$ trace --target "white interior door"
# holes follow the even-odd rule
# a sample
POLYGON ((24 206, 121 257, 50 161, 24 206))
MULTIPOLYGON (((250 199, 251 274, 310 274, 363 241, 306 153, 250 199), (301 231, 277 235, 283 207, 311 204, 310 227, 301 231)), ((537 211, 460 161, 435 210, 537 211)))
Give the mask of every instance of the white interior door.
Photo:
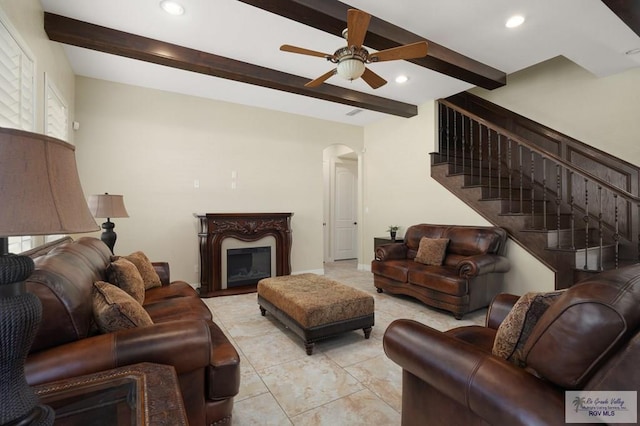
POLYGON ((334 214, 335 222, 334 233, 335 239, 334 260, 340 260, 357 258, 357 235, 358 231, 357 222, 357 163, 350 161, 340 162, 335 164, 335 193, 334 214))

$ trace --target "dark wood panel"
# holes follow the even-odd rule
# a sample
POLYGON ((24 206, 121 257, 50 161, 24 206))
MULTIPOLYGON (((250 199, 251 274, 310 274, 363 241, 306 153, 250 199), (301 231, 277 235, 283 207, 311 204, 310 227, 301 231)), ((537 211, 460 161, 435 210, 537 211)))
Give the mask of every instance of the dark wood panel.
MULTIPOLYGON (((479 62, 438 44, 378 18, 372 17, 364 44, 377 50, 382 50, 419 41, 425 41, 429 43, 428 55, 424 58, 412 59, 411 62, 421 66, 490 90, 504 86, 506 82, 506 73, 479 62)), ((239 0, 245 3, 332 34, 341 37, 346 25, 347 11, 353 6, 334 0, 239 0)))
POLYGON ((417 106, 327 84, 323 84, 315 88, 308 88, 303 85, 308 82, 308 78, 298 76, 209 53, 96 25, 62 16, 45 12, 44 25, 48 36, 51 40, 80 47, 152 63, 255 85, 374 111, 405 117, 417 116, 417 106))
POLYGON ((628 26, 637 34, 640 35, 640 2, 636 0, 602 0, 604 4, 608 7, 628 26))

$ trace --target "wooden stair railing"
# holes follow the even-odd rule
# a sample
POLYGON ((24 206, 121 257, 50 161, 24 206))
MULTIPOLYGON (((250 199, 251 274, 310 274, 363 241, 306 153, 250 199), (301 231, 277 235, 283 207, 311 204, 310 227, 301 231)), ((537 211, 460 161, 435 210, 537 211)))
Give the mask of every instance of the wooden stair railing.
MULTIPOLYGON (((556 288, 565 288, 587 274, 618 267, 622 264, 639 262, 640 248, 640 197, 598 175, 592 170, 586 170, 545 148, 545 142, 532 141, 448 100, 439 100, 439 151, 431 154, 431 175, 489 221, 508 230, 511 238, 554 271, 556 275, 556 288)), ((630 185, 622 179, 623 183, 636 189, 638 185, 630 185)), ((605 177, 611 178, 610 173, 605 171, 605 177)))

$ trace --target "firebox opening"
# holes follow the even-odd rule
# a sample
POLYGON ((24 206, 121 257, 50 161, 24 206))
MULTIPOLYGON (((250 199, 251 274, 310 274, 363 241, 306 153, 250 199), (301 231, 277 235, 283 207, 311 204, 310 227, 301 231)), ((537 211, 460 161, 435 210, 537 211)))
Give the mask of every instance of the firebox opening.
POLYGON ((227 250, 227 287, 234 287, 255 284, 261 279, 271 277, 271 247, 267 246, 263 247, 253 247, 230 249, 227 250))

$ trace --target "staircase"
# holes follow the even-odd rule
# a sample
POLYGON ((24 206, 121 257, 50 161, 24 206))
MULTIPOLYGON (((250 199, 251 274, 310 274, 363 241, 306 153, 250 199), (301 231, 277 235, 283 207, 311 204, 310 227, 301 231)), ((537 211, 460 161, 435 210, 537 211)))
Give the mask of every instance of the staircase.
POLYGON ((463 93, 439 102, 439 141, 438 152, 431 153, 431 176, 490 222, 507 230, 510 238, 555 272, 556 289, 564 288, 589 275, 639 261, 640 205, 640 171, 637 167, 468 93, 463 93))

